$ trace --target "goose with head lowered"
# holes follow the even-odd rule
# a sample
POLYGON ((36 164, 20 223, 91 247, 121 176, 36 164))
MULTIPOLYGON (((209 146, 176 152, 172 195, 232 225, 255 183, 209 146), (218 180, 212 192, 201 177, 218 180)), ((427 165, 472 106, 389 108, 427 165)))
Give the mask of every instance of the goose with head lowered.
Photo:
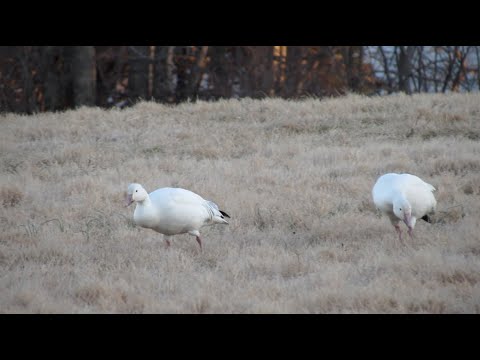
POLYGON ((418 218, 430 223, 432 222, 430 215, 434 214, 437 203, 433 193, 436 189, 432 185, 425 182, 417 176, 405 173, 404 174, 388 173, 379 177, 372 190, 373 198, 376 208, 389 217, 391 222, 399 236, 399 239, 402 243, 402 231, 400 227, 400 222, 403 221, 408 228, 408 233, 413 240, 413 230, 418 218))
POLYGON ((134 222, 139 226, 151 229, 164 235, 167 245, 170 246, 169 237, 174 235, 187 233, 195 237, 201 249, 202 245, 200 234, 200 229, 204 226, 216 224, 229 224, 225 219, 231 217, 219 208, 213 201, 206 200, 199 195, 186 189, 169 187, 161 188, 149 193, 139 183, 133 183, 128 186, 126 201, 126 207, 136 201, 136 207, 134 213, 134 222))

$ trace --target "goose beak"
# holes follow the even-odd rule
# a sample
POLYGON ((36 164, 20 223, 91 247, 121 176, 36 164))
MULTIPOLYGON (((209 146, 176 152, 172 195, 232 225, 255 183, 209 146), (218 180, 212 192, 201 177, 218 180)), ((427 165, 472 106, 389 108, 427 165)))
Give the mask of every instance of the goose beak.
POLYGON ((127 194, 125 200, 125 207, 127 207, 132 203, 133 203, 132 195, 131 194, 127 194))
POLYGON ((412 220, 411 215, 409 215, 405 214, 404 217, 404 222, 407 226, 408 227, 410 228, 412 224, 411 225, 412 220))

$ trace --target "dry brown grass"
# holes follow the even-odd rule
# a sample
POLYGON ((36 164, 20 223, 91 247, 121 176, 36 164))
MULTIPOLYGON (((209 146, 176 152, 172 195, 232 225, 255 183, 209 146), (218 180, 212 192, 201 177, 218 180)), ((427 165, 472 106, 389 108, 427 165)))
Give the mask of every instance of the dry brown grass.
POLYGON ((455 94, 376 97, 351 96, 326 100, 285 101, 281 99, 202 102, 174 107, 145 102, 124 111, 83 108, 73 111, 25 116, 9 114, 0 117, 0 312, 7 313, 480 313, 480 94, 455 94), (215 201, 232 216, 230 225, 203 228, 204 252, 200 252, 193 236, 177 235, 167 251, 160 234, 133 225, 133 208, 123 208, 123 195, 129 183, 140 182, 149 191, 165 186, 185 187, 215 201), (389 171, 415 173, 437 187, 438 211, 435 224, 417 223, 415 240, 402 248, 388 219, 377 217, 371 198, 371 189, 378 175, 389 171))

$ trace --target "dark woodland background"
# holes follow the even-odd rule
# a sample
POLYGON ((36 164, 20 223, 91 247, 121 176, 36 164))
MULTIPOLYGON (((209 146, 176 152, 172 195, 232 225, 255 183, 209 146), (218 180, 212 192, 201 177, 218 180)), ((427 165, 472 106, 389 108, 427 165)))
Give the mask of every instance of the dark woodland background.
POLYGON ((172 104, 187 101, 250 97, 254 98, 275 97, 294 99, 311 96, 319 97, 343 95, 351 92, 370 95, 395 93, 478 91, 480 84, 479 61, 480 47, 470 46, 2 46, 0 50, 0 112, 30 113, 64 110, 81 106, 120 107, 130 106, 140 99, 172 104))

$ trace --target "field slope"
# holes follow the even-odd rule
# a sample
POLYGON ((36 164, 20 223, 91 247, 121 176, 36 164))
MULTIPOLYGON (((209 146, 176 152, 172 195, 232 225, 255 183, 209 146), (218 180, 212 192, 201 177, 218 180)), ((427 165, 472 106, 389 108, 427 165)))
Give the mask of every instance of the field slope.
POLYGON ((0 116, 0 313, 480 313, 480 94, 436 95, 400 95, 370 98, 353 95, 334 99, 293 101, 277 99, 186 103, 175 107, 145 102, 124 110, 91 108, 29 116, 6 114, 0 116), (228 226, 217 225, 203 229, 203 253, 193 237, 184 234, 172 238, 172 246, 167 250, 161 234, 133 225, 133 207, 123 208, 124 193, 131 182, 139 182, 149 191, 166 186, 184 187, 214 201, 232 217, 228 226), (370 191, 378 176, 387 172, 411 172, 437 187, 438 211, 433 224, 417 221, 414 240, 402 247, 389 220, 375 212, 370 191))

